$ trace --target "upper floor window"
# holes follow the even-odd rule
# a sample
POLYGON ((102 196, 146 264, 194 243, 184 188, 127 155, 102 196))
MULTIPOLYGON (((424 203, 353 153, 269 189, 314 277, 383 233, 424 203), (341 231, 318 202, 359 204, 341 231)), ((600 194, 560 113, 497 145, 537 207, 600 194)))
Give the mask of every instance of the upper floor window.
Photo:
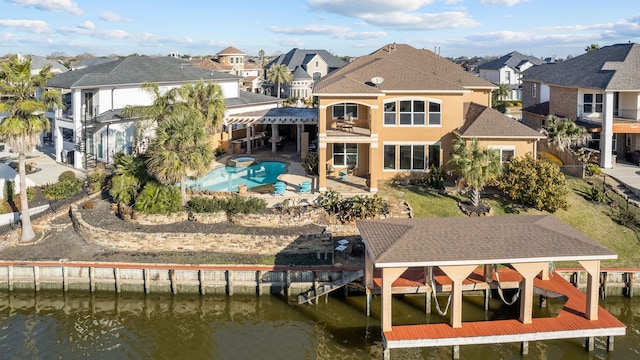
POLYGON ((531 85, 531 96, 532 98, 536 98, 537 96, 537 84, 533 83, 531 85))
POLYGON ((230 63, 233 64, 234 62, 234 58, 232 57, 230 57, 230 63))
POLYGON ((319 79, 320 79, 321 75, 321 73, 319 72, 314 72, 313 75, 313 80, 315 81, 319 79))
POLYGON ((319 67, 319 61, 316 61, 315 64, 316 67, 319 67))
POLYGON ((358 105, 353 103, 344 103, 340 104, 333 105, 333 112, 332 116, 334 119, 341 118, 350 117, 356 119, 358 118, 358 105))
POLYGON ((505 74, 505 83, 510 84, 511 82, 511 73, 510 71, 506 71, 505 74))
POLYGON ((441 104, 437 102, 426 101, 422 100, 401 100, 384 103, 383 111, 384 115, 383 121, 384 125, 423 126, 427 124, 430 126, 437 126, 441 125, 441 104))
POLYGON ((603 94, 583 94, 583 113, 601 113, 603 108, 603 94))

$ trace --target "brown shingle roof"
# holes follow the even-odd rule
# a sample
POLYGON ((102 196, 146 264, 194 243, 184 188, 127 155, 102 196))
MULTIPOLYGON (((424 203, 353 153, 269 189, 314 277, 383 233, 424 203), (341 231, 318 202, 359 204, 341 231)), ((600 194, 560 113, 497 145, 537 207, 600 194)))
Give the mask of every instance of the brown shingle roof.
POLYGON ((232 47, 234 46, 230 46, 226 48, 217 53, 217 55, 246 55, 246 54, 236 48, 232 47))
POLYGON ((474 103, 464 103, 464 109, 465 123, 455 132, 463 138, 520 138, 541 139, 546 136, 533 129, 513 119, 508 117, 494 109, 474 103))
POLYGON ((381 93, 387 91, 464 91, 469 88, 485 88, 494 87, 494 85, 485 80, 468 73, 459 66, 440 56, 428 50, 419 50, 405 44, 390 44, 369 55, 361 57, 341 68, 324 77, 317 82, 314 88, 314 94, 359 93, 381 93), (382 77, 385 81, 377 87, 370 83, 373 77, 382 77), (368 87, 372 89, 365 90, 368 87))
POLYGON ((377 267, 394 266, 426 266, 530 262, 536 261, 581 260, 597 260, 618 258, 615 253, 551 215, 517 216, 405 219, 373 220, 358 221, 357 226, 370 256, 377 267))

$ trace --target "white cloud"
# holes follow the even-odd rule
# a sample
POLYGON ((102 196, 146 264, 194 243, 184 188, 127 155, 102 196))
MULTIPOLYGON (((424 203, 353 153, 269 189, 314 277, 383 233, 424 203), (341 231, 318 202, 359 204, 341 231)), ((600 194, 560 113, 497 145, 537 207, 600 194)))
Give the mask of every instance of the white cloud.
POLYGON ((95 29, 95 25, 90 21, 88 20, 78 25, 78 28, 89 30, 93 30, 95 29))
POLYGON ((402 30, 428 30, 454 28, 472 27, 480 24, 467 14, 462 12, 448 12, 435 14, 421 13, 410 13, 396 12, 382 15, 369 15, 363 16, 367 23, 385 28, 390 28, 402 30))
POLYGON ((8 0, 15 4, 20 6, 29 7, 33 7, 40 10, 50 11, 57 12, 67 12, 71 13, 75 15, 83 15, 84 12, 78 7, 76 3, 69 0, 8 0))
POLYGON ((102 11, 100 14, 100 19, 111 22, 126 21, 130 21, 130 19, 127 19, 116 13, 111 11, 102 11))
POLYGON ((309 0, 308 3, 312 9, 353 17, 358 17, 364 14, 382 14, 400 11, 407 12, 417 10, 426 5, 433 3, 435 0, 396 0, 392 1, 384 0, 353 0, 349 1, 339 0, 309 0))
POLYGON ((524 2, 529 1, 527 0, 482 0, 481 3, 483 5, 502 5, 511 6, 524 2))
POLYGON ((275 39, 274 42, 278 45, 287 48, 292 47, 303 48, 305 43, 301 40, 297 38, 283 38, 281 39, 275 39))
POLYGON ((273 32, 282 34, 302 36, 311 36, 315 35, 322 36, 330 36, 337 39, 373 39, 382 37, 387 35, 386 32, 355 32, 349 27, 322 25, 307 25, 309 26, 295 27, 280 27, 276 26, 270 27, 267 29, 273 32))
POLYGON ((0 27, 6 27, 19 29, 28 31, 34 33, 46 33, 50 31, 46 22, 39 20, 29 20, 7 19, 0 19, 0 27))

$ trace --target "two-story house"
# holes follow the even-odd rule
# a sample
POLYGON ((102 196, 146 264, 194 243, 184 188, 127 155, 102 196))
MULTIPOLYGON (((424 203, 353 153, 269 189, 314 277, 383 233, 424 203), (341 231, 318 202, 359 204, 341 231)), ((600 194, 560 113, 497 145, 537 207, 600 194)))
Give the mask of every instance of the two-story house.
POLYGON ((522 84, 521 78, 523 72, 533 66, 542 64, 544 61, 536 57, 524 55, 515 51, 491 61, 484 63, 478 66, 479 74, 480 77, 494 84, 507 84, 511 90, 510 96, 500 100, 522 100, 521 86, 522 84))
MULTIPOLYGON (((137 119, 124 117, 121 111, 127 106, 142 106, 151 105, 154 99, 150 93, 142 88, 145 83, 157 83, 162 93, 187 83, 199 81, 214 82, 220 86, 227 106, 227 114, 239 113, 276 107, 278 102, 271 97, 239 91, 239 76, 196 67, 188 61, 171 57, 160 57, 134 56, 60 74, 49 80, 48 87, 61 89, 66 107, 47 114, 52 123, 54 138, 56 161, 71 164, 77 168, 89 168, 96 161, 110 163, 114 154, 119 152, 132 153, 137 119)), ((150 131, 137 141, 144 141, 154 134, 150 131)), ((226 136, 226 132, 220 132, 219 136, 226 136)))
POLYGON ((263 89, 262 85, 264 81, 263 70, 261 64, 256 63, 255 59, 250 58, 243 52, 234 47, 230 46, 217 53, 215 59, 206 59, 192 60, 196 66, 220 72, 224 72, 241 77, 241 86, 243 90, 255 93, 262 93, 263 89))
POLYGON ((546 64, 534 67, 525 72, 523 78, 523 122, 532 127, 536 128, 544 125, 543 120, 549 114, 573 120, 591 130, 593 140, 591 146, 601 151, 601 167, 608 168, 613 166, 613 155, 624 156, 631 160, 633 154, 640 149, 640 78, 637 73, 640 68, 640 45, 632 43, 607 46, 558 63, 546 64))
POLYGON ((439 167, 447 164, 451 157, 453 140, 457 137, 465 139, 478 138, 483 146, 500 150, 503 161, 528 154, 535 156, 537 139, 545 138, 540 133, 502 114, 491 108, 491 91, 496 87, 489 82, 467 72, 459 66, 431 51, 417 49, 405 44, 390 44, 370 54, 359 58, 319 80, 315 85, 313 95, 318 97, 319 159, 319 190, 326 191, 326 178, 331 170, 353 168, 353 174, 368 178, 369 190, 375 193, 379 181, 419 178, 432 166, 439 167))
MULTIPOLYGON (((337 69, 345 65, 344 61, 324 50, 310 50, 294 48, 287 53, 279 56, 269 62, 265 67, 265 72, 268 72, 269 68, 275 65, 286 65, 291 71, 293 77, 291 81, 285 84, 281 84, 281 97, 296 97, 300 99, 307 99, 311 98, 313 85, 315 81, 337 69)), ((277 86, 272 83, 271 95, 277 93, 277 86)))

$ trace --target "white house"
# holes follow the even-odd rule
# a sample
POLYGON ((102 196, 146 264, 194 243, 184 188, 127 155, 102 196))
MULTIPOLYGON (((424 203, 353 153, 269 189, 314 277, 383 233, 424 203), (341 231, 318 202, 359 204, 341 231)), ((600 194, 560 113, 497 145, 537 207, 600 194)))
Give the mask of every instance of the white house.
POLYGON ((478 66, 480 77, 495 84, 505 84, 509 85, 511 92, 510 97, 502 100, 522 100, 521 82, 522 73, 533 66, 542 64, 544 61, 536 57, 524 55, 515 51, 496 59, 485 63, 478 66))
POLYGON ((57 162, 72 164, 76 168, 90 168, 96 161, 111 162, 114 154, 119 152, 132 153, 134 144, 135 119, 123 117, 122 110, 127 106, 139 106, 152 105, 153 96, 141 87, 146 83, 157 83, 163 93, 186 83, 200 81, 217 83, 221 88, 227 104, 227 114, 259 110, 278 106, 276 100, 270 97, 253 94, 248 97, 246 92, 239 90, 239 76, 196 67, 188 61, 171 57, 156 57, 136 56, 87 67, 83 69, 60 74, 50 80, 46 86, 61 89, 66 107, 47 114, 52 121, 53 135, 57 162))

